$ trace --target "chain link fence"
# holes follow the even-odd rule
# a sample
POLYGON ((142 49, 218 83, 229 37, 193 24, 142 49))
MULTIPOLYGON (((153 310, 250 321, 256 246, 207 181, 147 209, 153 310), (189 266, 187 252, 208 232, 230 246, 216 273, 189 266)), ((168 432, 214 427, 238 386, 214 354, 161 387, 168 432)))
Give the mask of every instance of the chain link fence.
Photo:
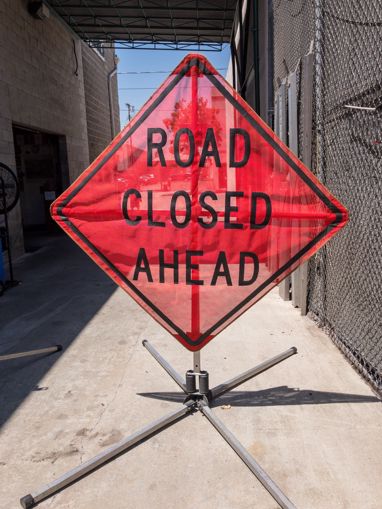
MULTIPOLYGON (((312 169, 333 194, 350 210, 350 221, 347 227, 316 255, 309 265, 308 290, 308 307, 310 315, 326 330, 337 345, 378 391, 382 390, 382 93, 382 1, 336 0, 273 0, 274 38, 274 87, 276 91, 283 79, 300 66, 300 59, 312 49, 314 53, 313 129, 312 138, 312 169)), ((304 108, 299 108, 299 150, 300 156, 304 108)))

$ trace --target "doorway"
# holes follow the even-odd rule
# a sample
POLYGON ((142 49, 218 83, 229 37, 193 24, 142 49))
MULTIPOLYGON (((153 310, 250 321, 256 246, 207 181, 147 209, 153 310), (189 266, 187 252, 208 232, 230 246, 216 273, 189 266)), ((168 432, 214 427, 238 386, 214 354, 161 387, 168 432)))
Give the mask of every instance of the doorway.
POLYGON ((20 200, 24 235, 26 239, 34 232, 40 232, 41 234, 58 232, 58 228, 51 218, 49 211, 50 205, 69 183, 69 177, 65 137, 28 128, 14 125, 13 132, 17 173, 20 189, 20 200))

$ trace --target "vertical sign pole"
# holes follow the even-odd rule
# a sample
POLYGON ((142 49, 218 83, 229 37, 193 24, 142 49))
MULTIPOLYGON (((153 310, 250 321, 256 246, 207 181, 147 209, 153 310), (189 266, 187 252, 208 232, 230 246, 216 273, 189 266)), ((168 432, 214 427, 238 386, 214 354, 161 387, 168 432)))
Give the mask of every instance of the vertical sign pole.
MULTIPOLYGON (((198 203, 198 189, 199 171, 197 159, 195 156, 192 164, 191 187, 191 201, 192 219, 191 242, 191 251, 197 251, 197 237, 198 233, 197 228, 197 219, 199 214, 198 203)), ((191 98, 191 129, 195 138, 195 150, 197 150, 197 138, 196 133, 197 129, 198 103, 198 68, 194 66, 190 69, 191 75, 191 85, 192 89, 191 98)), ((191 301, 191 335, 192 339, 197 339, 200 335, 200 298, 199 285, 193 283, 191 287, 192 296, 191 301)), ((197 281, 199 278, 199 268, 195 269, 192 269, 192 280, 197 281)))
POLYGON ((193 352, 193 369, 195 373, 200 373, 201 369, 201 352, 200 350, 198 351, 193 352))

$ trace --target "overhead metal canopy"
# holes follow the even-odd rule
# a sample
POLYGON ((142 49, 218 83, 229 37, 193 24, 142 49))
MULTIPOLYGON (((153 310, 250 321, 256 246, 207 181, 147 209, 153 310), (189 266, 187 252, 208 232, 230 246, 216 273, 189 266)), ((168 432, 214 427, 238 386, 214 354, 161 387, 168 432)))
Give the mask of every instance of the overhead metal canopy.
POLYGON ((45 0, 48 5, 85 41, 92 45, 97 45, 102 40, 104 45, 112 45, 118 47, 152 49, 161 49, 165 47, 177 49, 221 50, 223 44, 230 41, 237 0, 45 0))

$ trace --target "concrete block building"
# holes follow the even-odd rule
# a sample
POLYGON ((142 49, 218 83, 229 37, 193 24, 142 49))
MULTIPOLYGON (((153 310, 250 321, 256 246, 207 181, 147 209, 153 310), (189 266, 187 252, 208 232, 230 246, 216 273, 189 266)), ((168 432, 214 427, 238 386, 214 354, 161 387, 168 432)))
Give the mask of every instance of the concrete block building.
POLYGON ((49 206, 52 200, 87 167, 90 162, 105 148, 120 128, 116 69, 117 61, 113 48, 91 48, 84 42, 49 8, 37 14, 31 8, 31 3, 24 0, 0 0, 0 161, 10 167, 17 175, 20 186, 20 199, 17 205, 9 214, 10 230, 13 253, 16 257, 24 253, 24 232, 42 230, 50 228, 49 206))

